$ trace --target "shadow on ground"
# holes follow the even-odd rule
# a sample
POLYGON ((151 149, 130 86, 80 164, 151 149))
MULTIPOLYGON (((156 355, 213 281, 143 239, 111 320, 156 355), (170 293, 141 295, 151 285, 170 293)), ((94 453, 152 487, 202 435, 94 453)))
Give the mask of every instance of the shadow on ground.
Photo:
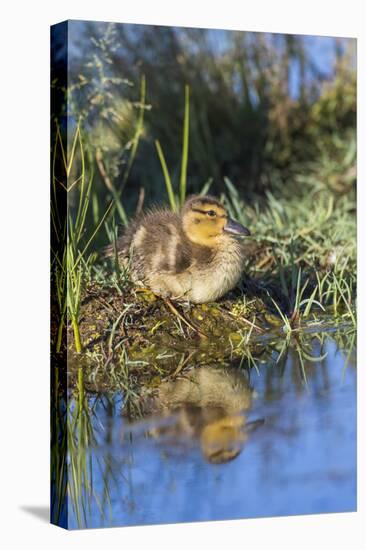
POLYGON ((20 509, 25 512, 39 519, 44 522, 49 523, 50 521, 50 511, 49 506, 20 506, 20 509))

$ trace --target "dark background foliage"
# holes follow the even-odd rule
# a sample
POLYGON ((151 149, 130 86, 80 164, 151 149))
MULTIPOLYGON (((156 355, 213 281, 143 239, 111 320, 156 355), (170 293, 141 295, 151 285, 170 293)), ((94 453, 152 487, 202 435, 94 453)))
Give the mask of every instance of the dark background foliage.
MULTIPOLYGON (((154 145, 156 138, 161 143, 173 180, 178 178, 181 159, 185 84, 190 86, 190 130, 188 176, 188 193, 197 192, 212 177, 212 190, 217 193, 223 190, 223 178, 228 177, 244 197, 264 196, 267 190, 287 196, 307 192, 303 176, 320 175, 321 185, 342 194, 353 190, 355 179, 356 80, 355 61, 355 40, 246 32, 84 22, 71 22, 69 53, 69 98, 74 121, 82 114, 84 129, 92 147, 102 147, 106 167, 117 189, 121 185, 124 168, 127 163, 139 107, 141 77, 146 78, 146 105, 143 130, 137 154, 123 195, 127 204, 135 204, 140 188, 144 188, 148 200, 160 201, 165 192, 161 168, 154 145)), ((107 192, 100 181, 101 193, 107 192)))

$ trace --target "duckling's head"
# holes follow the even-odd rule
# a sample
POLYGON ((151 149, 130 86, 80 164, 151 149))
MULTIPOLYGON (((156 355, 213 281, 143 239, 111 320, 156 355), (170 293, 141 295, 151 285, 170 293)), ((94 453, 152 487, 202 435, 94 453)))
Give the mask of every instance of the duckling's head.
POLYGON ((224 243, 228 239, 247 236, 250 236, 250 231, 239 223, 229 217, 227 210, 217 199, 211 196, 194 196, 186 201, 182 211, 182 215, 183 229, 190 240, 195 243, 203 246, 214 247, 224 243))

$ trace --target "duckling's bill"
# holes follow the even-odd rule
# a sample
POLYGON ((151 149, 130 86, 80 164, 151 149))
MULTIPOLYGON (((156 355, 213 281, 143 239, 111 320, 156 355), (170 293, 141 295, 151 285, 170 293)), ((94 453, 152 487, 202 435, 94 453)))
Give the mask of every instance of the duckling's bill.
POLYGON ((244 227, 243 225, 236 221, 230 218, 228 218, 227 222, 224 228, 224 232, 230 233, 230 234, 243 237, 246 236, 250 236, 251 234, 248 228, 244 227))

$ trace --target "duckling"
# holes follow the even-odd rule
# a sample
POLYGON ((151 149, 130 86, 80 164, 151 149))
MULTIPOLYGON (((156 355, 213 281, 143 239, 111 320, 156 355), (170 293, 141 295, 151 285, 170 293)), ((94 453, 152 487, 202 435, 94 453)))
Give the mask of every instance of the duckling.
POLYGON ((230 218, 226 209, 217 199, 211 196, 192 196, 185 203, 180 213, 175 213, 167 209, 154 209, 131 223, 126 232, 117 242, 118 257, 124 263, 129 262, 132 278, 136 282, 140 282, 151 290, 157 295, 167 299, 182 299, 196 304, 217 300, 237 285, 242 273, 244 256, 241 237, 250 235, 249 230, 239 223, 230 218))

